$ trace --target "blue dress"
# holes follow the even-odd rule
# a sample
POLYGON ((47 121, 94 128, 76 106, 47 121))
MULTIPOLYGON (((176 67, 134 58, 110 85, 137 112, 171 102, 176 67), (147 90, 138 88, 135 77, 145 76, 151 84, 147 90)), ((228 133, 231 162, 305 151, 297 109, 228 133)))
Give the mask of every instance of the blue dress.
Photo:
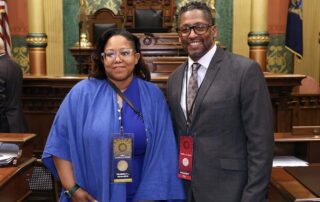
MULTIPOLYGON (((182 181, 177 178, 178 167, 177 154, 177 148, 173 132, 171 117, 168 108, 167 103, 161 91, 156 85, 137 78, 134 79, 139 89, 141 110, 144 120, 144 129, 146 137, 146 145, 145 152, 141 169, 136 169, 141 171, 138 186, 133 185, 134 189, 127 187, 127 183, 113 183, 111 178, 112 166, 112 149, 110 145, 112 144, 112 134, 119 133, 118 109, 116 93, 106 81, 93 78, 89 78, 78 83, 72 88, 62 103, 57 113, 49 134, 42 158, 44 163, 58 180, 59 179, 52 157, 56 156, 72 163, 76 183, 94 197, 98 202, 127 202, 127 196, 131 191, 135 190, 133 202, 144 200, 168 200, 185 199, 185 194, 183 188, 182 181)), ((62 189, 60 200, 61 202, 70 201, 63 193, 62 189)), ((136 146, 143 150, 143 140, 142 147, 136 146)), ((131 124, 125 123, 126 127, 131 124)), ((145 139, 142 134, 141 138, 145 139)))
MULTIPOLYGON (((142 118, 138 116, 130 106, 123 100, 122 118, 124 130, 125 133, 133 133, 134 137, 133 166, 133 183, 127 183, 127 202, 131 202, 133 199, 136 192, 141 179, 141 174, 143 162, 147 144, 146 140, 146 136, 145 127, 142 118)), ((123 94, 131 101, 135 108, 141 112, 140 93, 137 81, 138 80, 134 79, 133 80, 127 89, 123 94)))

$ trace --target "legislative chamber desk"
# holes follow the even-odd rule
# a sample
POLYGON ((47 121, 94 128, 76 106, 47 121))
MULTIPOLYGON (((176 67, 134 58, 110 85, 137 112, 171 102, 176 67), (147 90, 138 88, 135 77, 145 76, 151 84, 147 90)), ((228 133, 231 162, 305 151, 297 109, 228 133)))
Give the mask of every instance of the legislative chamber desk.
POLYGON ((287 133, 274 133, 274 138, 275 142, 274 149, 274 155, 277 156, 294 156, 299 158, 307 162, 314 164, 314 163, 318 163, 320 164, 320 133, 310 134, 308 134, 304 132, 294 133, 289 132, 287 133))
POLYGON ((319 132, 320 126, 294 126, 292 132, 278 133, 274 133, 275 142, 274 151, 274 156, 295 156, 309 163, 309 167, 272 167, 272 173, 269 189, 269 202, 283 202, 306 201, 320 201, 320 130, 319 132))
MULTIPOLYGON (((311 163, 320 163, 320 146, 319 129, 312 130, 312 134, 306 135, 304 131, 293 131, 294 125, 299 125, 299 120, 307 120, 312 119, 314 125, 320 125, 320 116, 311 115, 320 113, 320 94, 299 96, 292 95, 292 90, 295 86, 299 86, 305 75, 293 75, 264 73, 265 77, 270 94, 273 108, 274 122, 275 142, 274 155, 291 155, 299 157, 311 163)), ((84 75, 80 76, 24 76, 23 93, 23 109, 30 132, 37 133, 35 153, 41 154, 43 150, 50 129, 55 115, 62 101, 71 88, 78 82, 88 77, 84 75)), ((309 198, 314 196, 298 182, 282 168, 274 168, 272 174, 272 181, 269 194, 271 199, 276 202, 297 200, 301 198, 305 198, 305 195, 299 196, 300 191, 296 193, 295 190, 300 190, 309 198), (293 182, 294 188, 290 187, 293 182)), ((171 57, 170 60, 164 59, 150 62, 152 65, 152 82, 156 83, 165 94, 167 79, 169 75, 177 66, 183 62, 182 58, 171 57)), ((304 125, 309 122, 304 122, 304 125)))
MULTIPOLYGON (((74 85, 81 80, 87 78, 86 76, 24 76, 23 91, 23 95, 22 99, 23 103, 23 109, 27 122, 29 128, 29 132, 36 133, 37 135, 35 150, 41 153, 43 149, 55 115, 61 103, 65 96, 74 85)), ((265 76, 271 97, 273 107, 275 132, 290 132, 292 129, 292 111, 289 106, 289 103, 291 99, 291 91, 294 86, 299 86, 301 81, 306 76, 300 75, 289 75, 265 73, 265 76)), ((174 69, 161 74, 152 72, 152 82, 156 83, 165 94, 167 79, 169 75, 174 69)), ((167 64, 173 68, 173 66, 177 67, 177 61, 170 61, 175 65, 167 64)))
POLYGON ((16 143, 19 147, 19 152, 17 158, 10 164, 4 167, 0 167, 0 202, 9 202, 22 201, 28 197, 31 193, 31 190, 29 188, 29 180, 31 176, 33 166, 36 159, 32 157, 33 150, 33 146, 35 135, 33 134, 4 133, 3 133, 0 133, 0 143, 16 143))
POLYGON ((311 165, 307 167, 277 167, 272 169, 271 183, 269 189, 269 202, 287 202, 310 201, 320 201, 320 165, 311 165))

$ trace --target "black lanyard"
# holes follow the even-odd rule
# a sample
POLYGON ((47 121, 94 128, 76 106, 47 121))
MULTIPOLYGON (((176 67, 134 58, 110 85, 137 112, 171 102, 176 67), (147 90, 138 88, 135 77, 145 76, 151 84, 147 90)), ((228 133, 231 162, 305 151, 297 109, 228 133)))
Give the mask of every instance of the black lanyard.
MULTIPOLYGON (((143 116, 143 115, 133 104, 121 91, 116 85, 107 78, 107 80, 111 86, 122 99, 125 100, 125 101, 132 109, 142 120, 143 121, 144 121, 143 116)), ((123 132, 122 117, 121 119, 122 108, 120 109, 119 107, 120 121, 120 127, 123 132)))

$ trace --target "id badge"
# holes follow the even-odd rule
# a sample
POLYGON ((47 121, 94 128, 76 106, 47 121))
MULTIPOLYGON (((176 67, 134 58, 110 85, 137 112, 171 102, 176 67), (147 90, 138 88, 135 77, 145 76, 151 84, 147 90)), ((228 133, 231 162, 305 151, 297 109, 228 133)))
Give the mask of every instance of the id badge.
POLYGON ((118 134, 114 134, 112 140, 113 151, 112 160, 112 176, 113 182, 132 182, 132 166, 133 144, 133 134, 124 134, 122 135, 118 134))
POLYGON ((179 168, 178 177, 182 179, 189 180, 191 180, 192 167, 193 157, 193 136, 188 136, 180 136, 179 143, 179 168))

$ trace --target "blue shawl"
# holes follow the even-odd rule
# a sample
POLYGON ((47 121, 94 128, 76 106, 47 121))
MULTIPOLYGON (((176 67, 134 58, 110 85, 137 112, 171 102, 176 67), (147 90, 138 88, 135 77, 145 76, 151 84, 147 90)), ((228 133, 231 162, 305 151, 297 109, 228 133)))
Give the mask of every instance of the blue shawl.
MULTIPOLYGON (((73 164, 75 181, 97 200, 100 202, 126 202, 126 184, 122 183, 113 183, 110 178, 111 168, 111 135, 114 133, 119 133, 119 126, 117 108, 116 93, 106 81, 92 78, 81 81, 75 85, 64 99, 57 113, 47 140, 42 159, 44 163, 58 180, 57 170, 54 165, 52 156, 56 156, 69 161, 73 164)), ((143 165, 141 181, 134 199, 134 201, 147 200, 161 200, 184 199, 185 196, 182 183, 177 177, 177 151, 170 114, 164 96, 158 87, 154 84, 138 79, 138 83, 140 92, 142 111, 146 128, 147 140, 147 147, 143 165)), ((69 201, 62 193, 59 201, 69 201)))

